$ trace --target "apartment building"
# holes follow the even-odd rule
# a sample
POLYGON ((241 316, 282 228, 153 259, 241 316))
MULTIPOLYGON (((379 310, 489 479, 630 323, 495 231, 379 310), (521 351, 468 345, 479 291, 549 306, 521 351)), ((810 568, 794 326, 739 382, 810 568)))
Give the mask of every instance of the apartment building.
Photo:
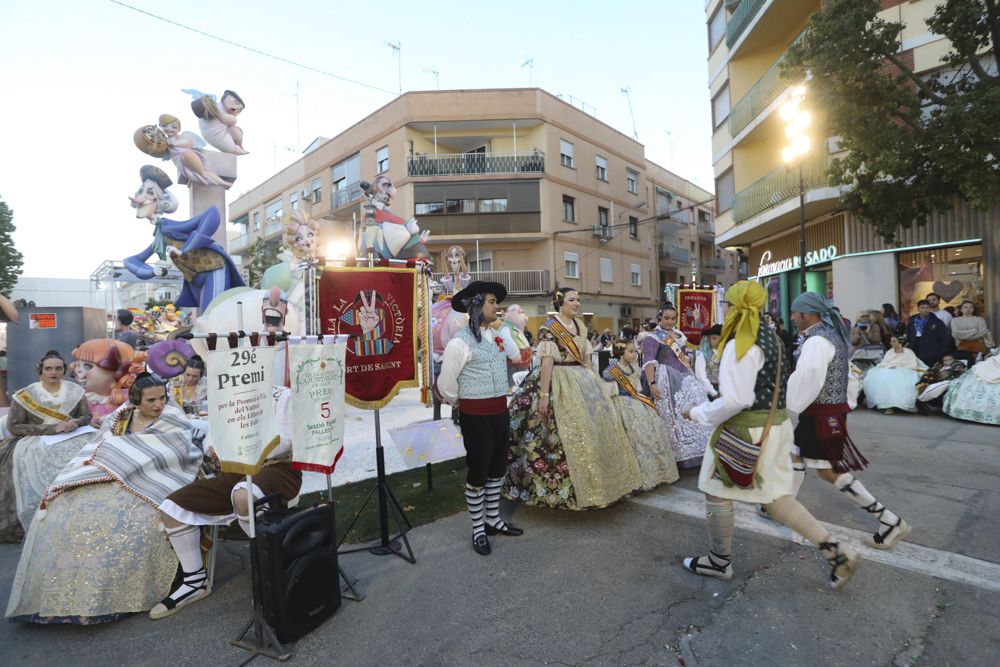
POLYGON ((535 330, 551 309, 549 294, 558 286, 578 289, 590 328, 616 330, 654 316, 665 280, 688 279, 699 275, 725 281, 724 259, 713 250, 711 194, 647 160, 643 145, 555 96, 537 88, 407 92, 333 138, 314 142, 302 158, 231 203, 229 221, 241 227, 242 234, 228 244, 231 255, 244 255, 258 238, 278 244, 285 214, 302 206, 311 217, 323 220, 324 244, 344 244, 360 216, 361 182, 383 173, 390 175, 398 192, 391 208, 403 218, 416 217, 421 228, 429 231, 435 271, 445 272, 444 252, 453 244, 464 247, 473 277, 501 282, 509 288, 508 304, 520 304, 531 317, 528 328, 535 330), (659 227, 670 228, 671 242, 689 252, 683 263, 668 268, 664 261, 659 227))
MULTIPOLYGON (((761 280, 769 290, 769 309, 787 315, 789 302, 799 293, 799 172, 785 167, 780 154, 786 140, 778 110, 789 97, 788 85, 779 77, 779 65, 790 44, 807 37, 809 16, 820 9, 821 0, 709 0, 706 4, 709 49, 708 67, 713 125, 712 151, 716 182, 716 240, 720 245, 742 248, 748 256, 749 274, 761 280)), ((916 301, 930 291, 938 291, 948 305, 957 305, 966 298, 984 305, 1000 303, 1000 237, 996 212, 978 212, 961 202, 923 226, 899 231, 897 245, 889 246, 840 205, 840 189, 828 186, 827 167, 838 151, 836 139, 822 134, 821 110, 811 109, 819 131, 812 138, 812 151, 802 160, 806 225, 807 288, 829 294, 852 319, 856 311, 890 302, 906 314, 916 312, 916 301)), ((937 71, 950 44, 928 30, 924 20, 934 12, 935 0, 882 0, 881 18, 904 23, 899 56, 921 74, 937 71)), ((809 107, 807 84, 804 106, 809 107)))

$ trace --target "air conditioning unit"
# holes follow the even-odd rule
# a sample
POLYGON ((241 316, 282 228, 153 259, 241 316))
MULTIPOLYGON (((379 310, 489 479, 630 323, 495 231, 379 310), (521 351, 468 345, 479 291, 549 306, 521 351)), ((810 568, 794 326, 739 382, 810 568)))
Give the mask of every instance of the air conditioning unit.
POLYGON ((613 236, 613 231, 610 227, 602 225, 592 225, 592 235, 599 238, 603 240, 610 240, 613 236))
POLYGON ((300 193, 300 199, 311 202, 313 201, 313 191, 303 189, 300 193))
POLYGON ((633 307, 630 305, 623 305, 620 310, 620 316, 624 318, 629 318, 633 316, 633 307))

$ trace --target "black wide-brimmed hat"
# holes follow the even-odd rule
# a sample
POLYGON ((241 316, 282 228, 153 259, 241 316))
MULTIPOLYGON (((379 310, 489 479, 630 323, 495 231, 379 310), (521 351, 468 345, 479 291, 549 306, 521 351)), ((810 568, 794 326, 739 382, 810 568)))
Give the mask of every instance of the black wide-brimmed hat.
POLYGON ((704 336, 721 335, 722 331, 722 325, 717 323, 712 326, 703 329, 701 333, 704 336))
POLYGON ((468 286, 456 294, 452 299, 452 309, 457 312, 466 313, 467 311, 463 301, 479 294, 494 294, 498 303, 502 302, 507 295, 507 288, 500 283, 484 281, 474 281, 468 286))

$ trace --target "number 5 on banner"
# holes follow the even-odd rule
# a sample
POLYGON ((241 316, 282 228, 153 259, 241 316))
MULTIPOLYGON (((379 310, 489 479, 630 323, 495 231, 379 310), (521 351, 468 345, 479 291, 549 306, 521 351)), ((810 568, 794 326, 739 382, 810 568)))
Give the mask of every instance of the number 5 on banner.
POLYGON ((320 414, 321 418, 326 419, 330 417, 331 413, 330 406, 329 402, 322 402, 320 408, 320 414))

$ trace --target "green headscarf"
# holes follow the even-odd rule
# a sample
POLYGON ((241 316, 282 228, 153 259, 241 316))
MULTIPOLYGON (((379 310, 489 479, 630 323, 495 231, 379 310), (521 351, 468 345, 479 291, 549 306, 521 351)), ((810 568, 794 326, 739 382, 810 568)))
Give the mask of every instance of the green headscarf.
POLYGON ((759 329, 761 312, 766 301, 767 293, 763 286, 755 282, 743 280, 736 283, 725 292, 725 300, 730 304, 731 308, 724 321, 719 349, 722 350, 730 339, 735 339, 735 349, 737 360, 741 359, 756 341, 759 329))
POLYGON ((842 337, 845 343, 850 347, 850 332, 843 320, 840 312, 826 296, 815 292, 804 292, 794 299, 790 307, 793 312, 817 314, 823 322, 829 326, 842 337))

